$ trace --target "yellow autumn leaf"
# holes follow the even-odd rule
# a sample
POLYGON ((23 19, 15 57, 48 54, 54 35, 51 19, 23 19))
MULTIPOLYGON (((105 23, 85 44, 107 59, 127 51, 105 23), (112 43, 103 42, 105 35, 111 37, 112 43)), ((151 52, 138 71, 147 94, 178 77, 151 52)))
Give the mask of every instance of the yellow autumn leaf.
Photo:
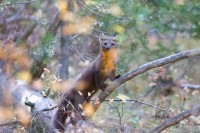
POLYGON ((115 99, 109 99, 109 103, 112 104, 114 100, 115 99))
POLYGON ((91 0, 86 0, 85 3, 85 4, 89 6, 93 5, 97 5, 97 1, 91 0))
POLYGON ((54 92, 59 92, 62 86, 63 85, 59 82, 54 82, 56 83, 52 83, 52 90, 56 91, 54 92))
POLYGON ((50 73, 50 70, 46 69, 48 68, 44 68, 42 69, 48 73, 50 73))
POLYGON ((119 99, 123 101, 121 102, 126 102, 127 99, 131 99, 127 96, 122 94, 117 94, 119 95, 115 97, 119 99))
POLYGON ((88 92, 88 96, 91 96, 91 94, 92 93, 88 92))
POLYGON ((139 122, 140 127, 144 127, 145 123, 142 121, 139 122))
POLYGON ((5 52, 3 47, 0 45, 0 59, 4 58, 4 57, 6 54, 6 52, 5 52))
POLYGON ((2 123, 9 120, 13 119, 14 115, 12 110, 10 109, 12 108, 0 107, 0 123, 2 123))
POLYGON ((67 11, 69 12, 64 12, 66 13, 62 16, 62 20, 68 22, 74 22, 76 20, 75 16, 73 12, 67 11))
POLYGON ((71 23, 67 25, 62 29, 62 33, 65 35, 71 35, 79 33, 79 34, 83 34, 90 33, 92 30, 92 28, 95 22, 95 19, 91 17, 86 17, 88 16, 84 17, 79 20, 76 21, 78 22, 72 23, 71 23))
POLYGON ((79 108, 82 109, 83 109, 83 106, 80 104, 78 104, 79 108))
POLYGON ((124 33, 125 31, 124 27, 123 27, 119 25, 116 24, 112 26, 112 28, 115 32, 120 33, 124 33))
POLYGON ((83 96, 83 94, 79 91, 78 90, 79 95, 83 96))
POLYGON ((30 72, 28 71, 21 71, 16 74, 16 79, 26 81, 24 82, 30 83, 32 79, 32 76, 30 72))
POLYGON ((61 20, 63 20, 65 16, 66 12, 67 14, 68 7, 67 2, 66 4, 65 0, 59 0, 58 3, 58 8, 60 12, 59 11, 59 16, 61 20))
POLYGON ((108 11, 108 12, 114 16, 118 17, 119 16, 123 15, 123 12, 120 7, 116 4, 115 4, 113 5, 112 5, 108 11))
POLYGON ((94 113, 95 112, 94 108, 90 103, 86 103, 83 108, 85 108, 83 110, 85 115, 88 117, 92 117, 92 116, 94 113))
POLYGON ((19 121, 20 119, 20 121, 24 127, 28 127, 28 124, 29 126, 31 116, 30 116, 29 112, 20 107, 17 107, 15 112, 18 119, 19 121))

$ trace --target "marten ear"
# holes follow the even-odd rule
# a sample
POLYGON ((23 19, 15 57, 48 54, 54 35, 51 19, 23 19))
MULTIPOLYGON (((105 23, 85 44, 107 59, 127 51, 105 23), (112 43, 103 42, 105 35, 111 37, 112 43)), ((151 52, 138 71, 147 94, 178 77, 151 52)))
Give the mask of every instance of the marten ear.
POLYGON ((106 39, 106 36, 102 33, 101 32, 99 39, 100 40, 106 39))
POLYGON ((113 39, 114 41, 118 41, 119 37, 118 35, 114 36, 113 39))

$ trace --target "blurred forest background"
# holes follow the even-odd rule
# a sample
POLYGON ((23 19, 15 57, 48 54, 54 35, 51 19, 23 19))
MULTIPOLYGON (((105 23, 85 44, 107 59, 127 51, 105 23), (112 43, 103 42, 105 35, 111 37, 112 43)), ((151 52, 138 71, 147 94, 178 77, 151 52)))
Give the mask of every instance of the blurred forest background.
MULTIPOLYGON (((13 0, 0 0, 0 73, 4 73, 9 77, 25 82, 32 87, 42 91, 43 95, 52 99, 55 101, 59 101, 60 96, 69 88, 70 84, 92 60, 94 60, 99 51, 99 41, 98 37, 101 32, 107 35, 119 35, 119 51, 117 72, 122 75, 127 72, 136 68, 144 63, 176 53, 187 50, 200 48, 200 0, 98 0, 13 0)), ((152 129, 165 120, 174 116, 185 110, 189 109, 199 104, 200 96, 199 98, 200 90, 182 86, 185 84, 193 84, 200 85, 200 57, 191 58, 157 68, 142 74, 120 86, 109 96, 110 100, 104 102, 91 120, 104 131, 109 133, 120 132, 146 132, 152 129), (128 99, 136 99, 141 101, 170 111, 165 111, 132 101, 125 101, 128 99), (122 102, 111 102, 115 98, 126 100, 122 102)), ((27 113, 21 109, 6 109, 7 97, 6 92, 0 91, 0 123, 4 123, 11 120, 21 119, 26 124, 17 126, 16 131, 26 131, 30 124, 33 115, 24 120, 27 113)), ((165 132, 196 133, 200 132, 200 117, 191 117, 167 129, 165 132)), ((1 84, 5 81, 1 78, 1 84)))

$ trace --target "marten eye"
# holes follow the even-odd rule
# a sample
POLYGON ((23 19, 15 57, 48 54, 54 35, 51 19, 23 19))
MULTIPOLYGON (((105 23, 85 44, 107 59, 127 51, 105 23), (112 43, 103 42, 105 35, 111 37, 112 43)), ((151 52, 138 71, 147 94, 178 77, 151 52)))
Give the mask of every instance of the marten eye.
POLYGON ((107 45, 107 42, 104 42, 104 45, 107 45))
POLYGON ((116 43, 111 43, 112 46, 116 45, 114 44, 116 43))

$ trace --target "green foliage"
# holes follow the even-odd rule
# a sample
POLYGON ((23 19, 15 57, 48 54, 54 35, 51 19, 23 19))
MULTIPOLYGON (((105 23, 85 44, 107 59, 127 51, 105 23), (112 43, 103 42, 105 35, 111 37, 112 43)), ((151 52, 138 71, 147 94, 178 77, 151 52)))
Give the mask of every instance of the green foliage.
POLYGON ((117 71, 120 75, 121 74, 125 73, 125 71, 128 67, 127 68, 128 60, 128 54, 123 54, 122 56, 121 54, 119 61, 118 59, 117 67, 118 65, 117 71))
POLYGON ((140 118, 136 115, 134 116, 133 116, 131 120, 130 119, 131 125, 134 127, 132 128, 137 128, 138 124, 140 120, 140 118))
POLYGON ((55 37, 51 34, 53 33, 48 32, 45 36, 42 37, 40 45, 38 45, 38 46, 29 52, 31 53, 30 56, 37 60, 42 59, 45 64, 49 63, 50 62, 52 57, 53 57, 55 49, 54 45, 55 43, 55 37))

